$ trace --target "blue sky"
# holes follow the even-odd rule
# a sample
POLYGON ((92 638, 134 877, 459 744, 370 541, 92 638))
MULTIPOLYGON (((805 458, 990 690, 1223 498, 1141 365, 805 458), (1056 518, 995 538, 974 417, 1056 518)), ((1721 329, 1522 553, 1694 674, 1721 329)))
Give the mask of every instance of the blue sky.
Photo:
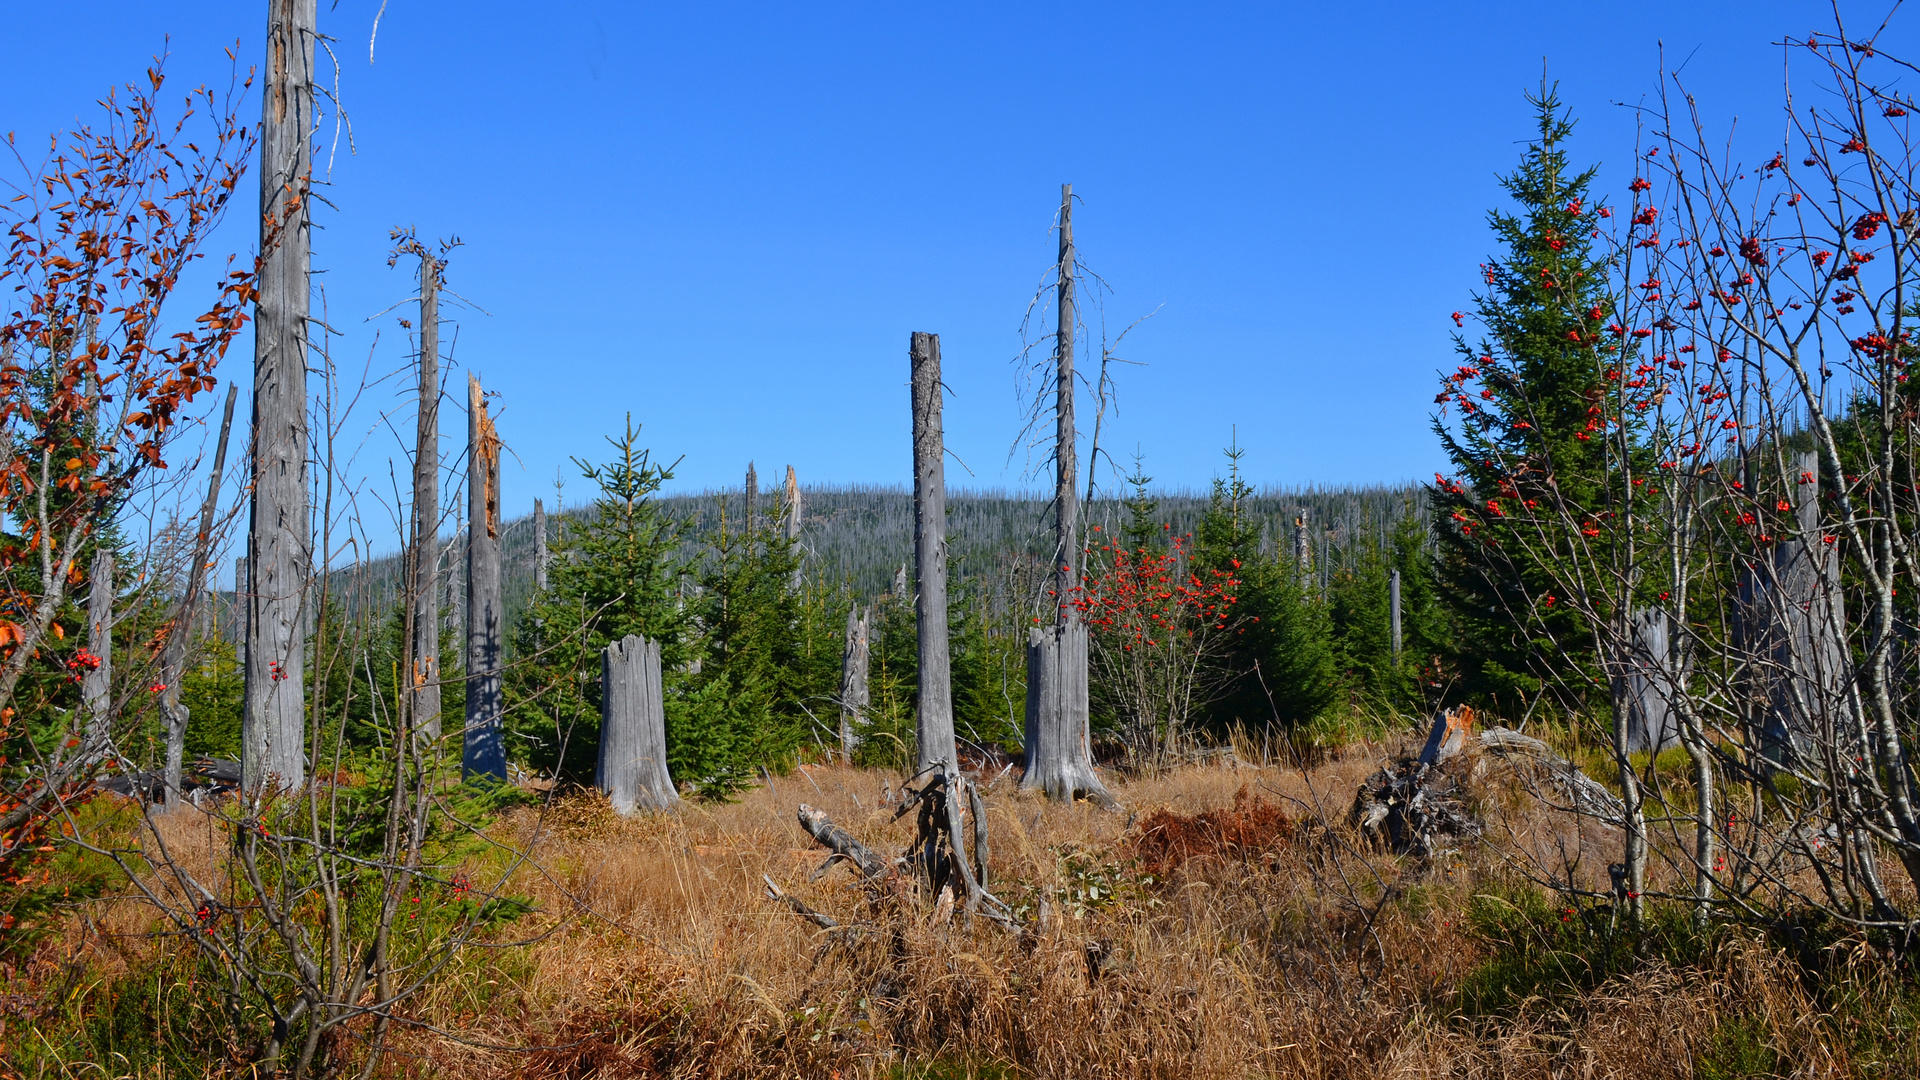
MULTIPOLYGON (((1020 421, 1013 365, 1026 303, 1051 261, 1059 184, 1074 183, 1081 256, 1112 285, 1104 307, 1110 332, 1156 310, 1130 337, 1108 444, 1169 486, 1204 485, 1235 432, 1258 484, 1350 483, 1424 478, 1443 464, 1428 425, 1435 370, 1450 361, 1450 311, 1467 308, 1489 241, 1484 218, 1530 129, 1524 94, 1547 72, 1580 119, 1575 157, 1600 164, 1610 198, 1630 178, 1633 103, 1653 92, 1662 44, 1713 119, 1780 128, 1781 38, 1831 23, 1824 3, 1173 5, 644 4, 389 1, 368 57, 377 0, 320 1, 353 131, 335 156, 315 244, 343 365, 398 369, 408 351, 393 314, 366 319, 412 292, 411 275, 385 266, 391 226, 462 238, 448 286, 486 311, 458 310, 456 360, 500 393, 507 511, 522 513, 564 473, 569 503, 586 496, 570 456, 597 456, 630 411, 657 454, 684 458, 676 489, 735 484, 750 458, 769 479, 791 463, 805 482, 910 482, 906 344, 915 329, 942 334, 949 446, 974 474, 950 468, 950 483, 1020 487, 1023 458, 1006 459, 1020 421)), ((0 67, 0 128, 37 147, 49 132, 98 115, 93 102, 164 48, 174 86, 227 80, 226 46, 258 63, 265 3, 44 3, 10 5, 0 67)), ((251 253, 252 195, 222 237, 230 249, 251 253)), ((222 373, 250 386, 251 343, 241 343, 222 373)), ((396 446, 375 436, 361 460, 383 460, 396 446)), ((1878 21, 1884 7, 1847 4, 1851 19, 1878 21)))

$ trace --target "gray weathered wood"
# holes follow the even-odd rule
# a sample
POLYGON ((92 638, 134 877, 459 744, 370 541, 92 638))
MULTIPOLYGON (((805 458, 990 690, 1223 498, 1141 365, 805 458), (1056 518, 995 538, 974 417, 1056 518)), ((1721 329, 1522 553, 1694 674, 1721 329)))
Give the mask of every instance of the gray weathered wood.
POLYGON ((507 778, 502 715, 503 608, 501 586, 499 494, 500 441, 490 418, 479 378, 469 376, 469 512, 466 585, 466 696, 463 747, 463 777, 489 776, 502 780, 507 778))
POLYGON ((870 644, 868 613, 856 602, 850 607, 843 653, 843 667, 840 692, 841 709, 839 734, 843 759, 849 764, 862 739, 857 729, 867 724, 865 714, 870 702, 869 682, 870 644))
POLYGON ((1648 751, 1657 754, 1675 743, 1678 737, 1678 718, 1673 707, 1673 695, 1681 691, 1681 682, 1674 675, 1679 670, 1671 648, 1668 614, 1664 610, 1648 609, 1633 612, 1631 618, 1631 644, 1627 671, 1629 711, 1628 724, 1628 748, 1630 752, 1648 751))
POLYGON ((547 531, 548 527, 542 501, 536 498, 534 502, 533 522, 534 540, 534 564, 535 590, 540 593, 545 593, 549 587, 549 557, 547 531))
POLYGON ((248 581, 241 591, 247 607, 243 717, 243 787, 253 793, 272 783, 290 789, 305 782, 304 662, 311 552, 307 483, 307 397, 312 141, 317 125, 314 109, 314 56, 317 33, 316 0, 271 0, 263 81, 263 121, 260 138, 260 251, 254 324, 255 350, 248 581))
POLYGON ((745 534, 752 535, 759 504, 759 487, 754 463, 750 461, 747 467, 745 482, 745 505, 742 520, 742 529, 745 534))
POLYGON ((614 809, 623 815, 671 809, 680 801, 667 766, 660 642, 630 634, 603 650, 602 714, 596 784, 607 793, 614 809))
POLYGON ((440 452, 439 409, 438 294, 442 263, 422 247, 420 251, 420 347, 418 357, 417 429, 414 465, 411 562, 412 636, 408 724, 417 737, 436 743, 441 735, 441 684, 445 667, 440 662, 440 626, 438 585, 440 508, 439 489, 440 452))
POLYGON ((114 578, 115 561, 111 551, 102 546, 97 552, 88 570, 89 592, 87 615, 87 650, 97 663, 82 675, 81 688, 82 708, 86 717, 85 736, 82 753, 90 759, 103 752, 110 730, 113 607, 115 595, 114 578))
POLYGON ((789 465, 786 472, 784 499, 784 516, 785 536, 790 541, 797 541, 803 522, 802 496, 797 481, 797 475, 793 466, 789 465))
POLYGON ((816 841, 852 864, 867 879, 879 879, 888 875, 894 868, 894 863, 874 852, 832 821, 825 812, 801 803, 797 811, 797 818, 800 824, 816 841))
POLYGON ((914 465, 916 621, 918 639, 916 753, 919 769, 956 758, 951 692, 947 602, 946 513, 940 346, 937 335, 915 331, 910 338, 911 397, 914 465))
POLYGON ((1313 569, 1313 547, 1311 543, 1308 524, 1309 516, 1309 508, 1300 507, 1293 523, 1293 553, 1296 571, 1300 579, 1300 583, 1304 585, 1310 580, 1313 569))
POLYGON ((1078 619, 1048 627, 1031 627, 1028 654, 1027 742, 1022 789, 1041 791, 1057 802, 1083 797, 1110 809, 1118 806, 1093 769, 1088 724, 1087 625, 1078 619))
POLYGON ((1819 520, 1819 459, 1815 453, 1802 453, 1794 461, 1794 492, 1798 535, 1779 541, 1771 552, 1750 562, 1742 575, 1737 606, 1737 639, 1752 673, 1751 681, 1762 711, 1760 734, 1764 757, 1783 766, 1812 751, 1812 737, 1830 725, 1844 731, 1851 681, 1845 633, 1846 623, 1837 546, 1823 542, 1819 520))
POLYGON ((1392 654, 1397 661, 1402 649, 1401 572, 1396 568, 1391 571, 1389 582, 1390 620, 1390 638, 1392 654))
POLYGON ((185 735, 190 718, 188 709, 180 702, 181 686, 196 616, 204 596, 213 539, 214 524, 237 396, 238 383, 230 383, 215 451, 184 592, 162 654, 160 681, 162 686, 161 703, 166 738, 163 797, 169 807, 178 805, 181 791, 185 735))
POLYGON ((1117 805, 1094 772, 1091 757, 1087 662, 1087 630, 1071 603, 1081 566, 1076 481, 1074 352, 1077 317, 1075 286, 1076 257, 1071 222, 1072 186, 1062 185, 1057 274, 1055 504, 1056 528, 1050 601, 1056 615, 1052 628, 1034 628, 1028 650, 1028 694, 1021 788, 1043 790, 1051 799, 1065 801, 1084 796, 1109 807, 1117 805))

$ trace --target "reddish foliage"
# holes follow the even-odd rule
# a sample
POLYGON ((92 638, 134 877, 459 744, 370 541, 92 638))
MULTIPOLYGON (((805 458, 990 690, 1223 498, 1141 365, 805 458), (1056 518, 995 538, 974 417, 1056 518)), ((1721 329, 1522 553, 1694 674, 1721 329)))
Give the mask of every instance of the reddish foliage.
POLYGON ((1197 858, 1248 860, 1274 849, 1293 838, 1294 825, 1282 809, 1242 786, 1236 794, 1233 807, 1186 816, 1167 809, 1155 810, 1140 823, 1140 832, 1128 843, 1132 853, 1148 872, 1161 877, 1197 858))

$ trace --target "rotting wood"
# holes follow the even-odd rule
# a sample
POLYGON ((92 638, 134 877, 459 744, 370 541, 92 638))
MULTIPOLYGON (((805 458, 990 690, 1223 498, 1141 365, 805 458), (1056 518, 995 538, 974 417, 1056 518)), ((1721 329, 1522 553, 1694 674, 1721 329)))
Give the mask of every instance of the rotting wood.
POLYGON ((816 841, 856 867, 864 877, 870 880, 881 880, 893 871, 895 864, 874 852, 832 821, 825 812, 805 804, 800 804, 797 813, 799 823, 816 841))
POLYGON ((846 764, 851 764, 861 739, 858 729, 867 725, 866 711, 870 703, 869 686, 870 644, 869 613, 856 601, 850 608, 847 624, 840 691, 841 710, 839 732, 841 754, 846 764))

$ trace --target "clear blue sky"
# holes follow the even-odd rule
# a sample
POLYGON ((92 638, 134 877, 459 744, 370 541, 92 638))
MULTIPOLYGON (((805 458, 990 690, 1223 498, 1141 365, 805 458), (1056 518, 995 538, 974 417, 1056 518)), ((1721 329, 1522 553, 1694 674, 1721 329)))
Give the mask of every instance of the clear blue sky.
MULTIPOLYGON (((684 4, 389 0, 369 64, 369 37, 379 0, 321 0, 322 30, 334 37, 354 147, 340 146, 315 246, 344 363, 396 369, 407 353, 393 316, 363 321, 412 291, 411 275, 385 266, 390 226, 461 237, 449 286, 491 314, 460 310, 456 359, 500 392, 507 510, 518 515, 566 468, 569 503, 586 495, 568 456, 596 456, 630 410, 659 454, 685 457, 676 489, 735 483, 751 458, 767 484, 790 462, 805 482, 909 482, 907 342, 914 329, 943 336, 949 445, 976 475, 950 470, 950 483, 1020 486, 1021 460, 1004 466, 1019 420, 1012 363, 1026 302, 1054 255, 1050 227, 1063 180, 1083 198, 1075 226, 1084 259, 1110 282, 1109 324, 1160 310, 1130 338, 1110 446, 1144 451, 1148 471, 1166 485, 1204 485, 1236 427, 1254 481, 1283 485, 1420 479, 1442 464, 1428 425, 1435 369, 1450 362, 1448 312, 1467 308, 1489 240, 1484 217, 1530 128, 1523 92, 1539 85, 1543 60, 1580 120, 1575 155, 1604 165, 1602 189, 1617 198, 1629 176, 1633 102, 1652 92, 1662 41, 1714 118, 1780 126, 1781 38, 1830 23, 1819 3, 1163 5, 684 4)), ((36 147, 49 131, 98 115, 93 101, 166 48, 175 85, 226 80, 225 46, 258 63, 266 2, 80 3, 9 3, 0 69, 0 125, 36 147)), ((224 242, 251 253, 251 193, 224 242)), ((249 387, 250 341, 222 372, 249 387)), ((1845 5, 1852 19, 1878 21, 1884 6, 1845 5)))

